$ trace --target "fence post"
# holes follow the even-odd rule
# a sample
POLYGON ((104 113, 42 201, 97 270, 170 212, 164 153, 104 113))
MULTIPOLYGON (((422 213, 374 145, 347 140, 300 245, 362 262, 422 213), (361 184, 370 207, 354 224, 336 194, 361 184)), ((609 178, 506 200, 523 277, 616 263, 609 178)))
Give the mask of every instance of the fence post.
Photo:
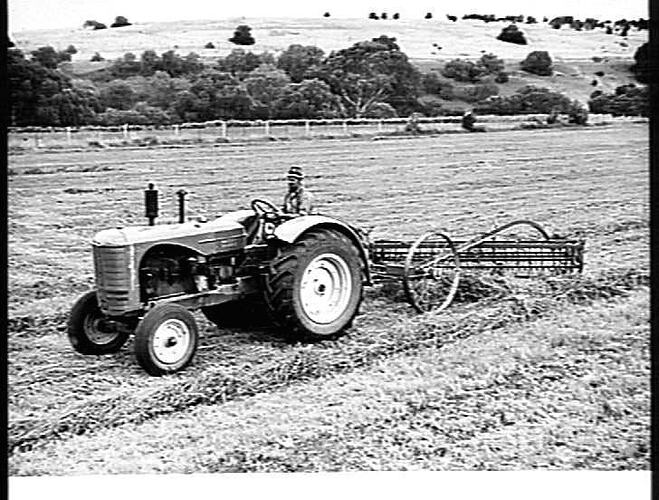
POLYGON ((378 120, 377 124, 378 132, 382 132, 382 129, 383 125, 382 120, 378 120))
POLYGON ((174 124, 174 132, 176 136, 179 136, 179 126, 178 124, 174 124))
POLYGON ((71 143, 71 127, 66 127, 66 134, 67 144, 70 145, 71 143))
POLYGON ((39 148, 40 146, 39 141, 39 137, 38 133, 35 133, 34 137, 35 143, 35 148, 39 148))
POLYGON ((127 139, 128 137, 128 124, 124 124, 122 128, 123 134, 123 139, 127 139))
POLYGON ((305 122, 305 135, 308 136, 310 135, 310 122, 311 121, 307 120, 305 122))
POLYGON ((343 130, 343 131, 346 135, 348 132, 348 125, 346 120, 344 120, 342 124, 343 130))
POLYGON ((222 121, 221 124, 221 137, 223 138, 227 138, 227 125, 226 121, 222 121))
POLYGON ((265 129, 265 135, 268 136, 270 135, 270 121, 266 119, 264 127, 265 129))

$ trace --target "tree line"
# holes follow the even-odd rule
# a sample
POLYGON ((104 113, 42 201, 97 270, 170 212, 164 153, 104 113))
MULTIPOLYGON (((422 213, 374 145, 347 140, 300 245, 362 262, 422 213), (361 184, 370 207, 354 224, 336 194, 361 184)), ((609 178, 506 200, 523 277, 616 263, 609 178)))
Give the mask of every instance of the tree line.
POLYGON ((212 65, 204 64, 195 52, 182 57, 173 51, 158 54, 151 50, 144 51, 139 58, 134 54, 128 53, 86 78, 72 76, 57 68, 62 59, 52 47, 41 48, 26 56, 16 48, 8 50, 8 71, 11 102, 11 125, 75 126, 87 124, 148 123, 162 124, 219 119, 265 119, 357 117, 406 115, 416 110, 420 74, 397 45, 395 38, 382 36, 327 54, 315 46, 291 45, 277 57, 270 53, 255 54, 242 49, 235 49, 212 65))
MULTIPOLYGON (((499 94, 497 84, 508 80, 503 61, 492 54, 483 54, 477 62, 458 60, 448 61, 440 71, 422 72, 411 64, 394 39, 383 35, 328 54, 318 47, 293 44, 277 56, 267 52, 257 54, 238 48, 211 64, 204 63, 196 53, 181 56, 172 50, 159 54, 152 50, 145 51, 138 57, 130 52, 113 61, 104 68, 82 78, 67 74, 63 65, 75 51, 73 45, 60 53, 51 47, 42 47, 26 55, 14 47, 8 50, 8 70, 10 97, 10 123, 15 126, 78 126, 82 125, 165 124, 219 120, 358 118, 386 118, 420 113, 430 116, 456 113, 456 106, 445 107, 446 101, 459 100, 465 103, 479 103, 499 94)), ((551 60, 534 54, 532 64, 526 61, 521 68, 542 75, 551 60)), ((497 100, 499 108, 517 112, 518 106, 502 106, 497 100)), ((641 68, 643 61, 637 57, 635 68, 641 68)))

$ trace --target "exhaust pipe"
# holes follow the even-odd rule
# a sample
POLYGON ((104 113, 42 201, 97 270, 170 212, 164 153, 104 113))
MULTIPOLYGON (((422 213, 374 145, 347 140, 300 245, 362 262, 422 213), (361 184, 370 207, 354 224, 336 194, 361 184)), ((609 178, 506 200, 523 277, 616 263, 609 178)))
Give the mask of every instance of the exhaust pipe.
POLYGON ((178 197, 179 217, 179 223, 184 223, 185 221, 185 197, 188 193, 183 189, 180 189, 177 193, 178 197))
POLYGON ((145 190, 145 217, 147 217, 149 222, 148 225, 152 227, 155 223, 155 220, 158 216, 158 191, 154 187, 153 183, 148 183, 148 189, 145 190))

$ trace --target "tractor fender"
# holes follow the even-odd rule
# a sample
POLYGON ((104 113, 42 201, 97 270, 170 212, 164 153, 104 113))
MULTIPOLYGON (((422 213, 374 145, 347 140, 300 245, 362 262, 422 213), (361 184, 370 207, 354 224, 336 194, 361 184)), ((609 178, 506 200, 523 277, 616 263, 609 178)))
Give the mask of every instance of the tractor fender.
POLYGON ((306 215, 293 218, 284 222, 275 228, 274 235, 277 239, 290 244, 295 243, 301 235, 312 229, 321 228, 333 229, 343 234, 353 242, 358 250, 363 262, 366 282, 371 283, 368 251, 362 240, 356 231, 351 226, 344 222, 335 218, 319 215, 306 215))

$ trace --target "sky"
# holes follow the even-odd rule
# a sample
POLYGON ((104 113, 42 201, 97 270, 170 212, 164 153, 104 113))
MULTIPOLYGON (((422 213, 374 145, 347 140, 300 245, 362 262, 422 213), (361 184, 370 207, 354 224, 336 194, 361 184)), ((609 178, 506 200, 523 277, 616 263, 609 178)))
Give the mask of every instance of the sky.
POLYGON ((470 13, 493 14, 499 16, 524 14, 542 18, 543 16, 572 15, 579 18, 594 17, 600 19, 611 19, 648 17, 648 0, 552 0, 548 2, 535 2, 528 0, 450 0, 328 0, 324 2, 295 0, 243 0, 235 2, 222 2, 215 0, 8 0, 8 24, 10 33, 37 29, 81 27, 85 20, 92 19, 110 25, 119 14, 136 23, 198 19, 216 20, 239 17, 300 17, 320 18, 326 10, 335 18, 366 18, 369 12, 399 12, 404 19, 421 18, 429 11, 436 17, 442 17, 446 14, 461 15, 470 13))

